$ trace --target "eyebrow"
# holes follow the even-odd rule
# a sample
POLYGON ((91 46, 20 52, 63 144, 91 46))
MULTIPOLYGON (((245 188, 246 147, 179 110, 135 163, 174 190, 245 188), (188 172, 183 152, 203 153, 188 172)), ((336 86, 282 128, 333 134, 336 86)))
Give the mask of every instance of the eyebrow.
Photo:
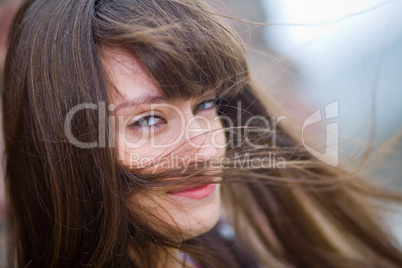
POLYGON ((129 106, 135 105, 139 105, 151 103, 165 103, 167 100, 168 99, 164 96, 148 94, 149 95, 143 95, 139 97, 128 100, 118 105, 115 109, 115 111, 117 111, 122 108, 131 105, 129 106))
MULTIPOLYGON (((151 103, 165 103, 170 99, 165 96, 161 95, 146 94, 148 95, 143 95, 136 98, 131 99, 124 102, 116 106, 116 107, 114 110, 115 112, 122 108, 126 107, 127 106, 141 105, 151 103)), ((215 92, 211 90, 210 92, 215 92)))

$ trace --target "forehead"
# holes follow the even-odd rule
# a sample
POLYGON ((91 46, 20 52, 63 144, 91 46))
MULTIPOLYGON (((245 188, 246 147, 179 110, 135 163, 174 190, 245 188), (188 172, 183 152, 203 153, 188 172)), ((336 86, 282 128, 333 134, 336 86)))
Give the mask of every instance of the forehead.
POLYGON ((118 48, 105 48, 102 52, 102 62, 107 75, 111 83, 108 94, 111 99, 110 102, 116 105, 118 105, 126 101, 131 100, 138 99, 145 95, 152 96, 161 96, 163 95, 157 82, 144 66, 142 62, 133 55, 122 49, 118 48))

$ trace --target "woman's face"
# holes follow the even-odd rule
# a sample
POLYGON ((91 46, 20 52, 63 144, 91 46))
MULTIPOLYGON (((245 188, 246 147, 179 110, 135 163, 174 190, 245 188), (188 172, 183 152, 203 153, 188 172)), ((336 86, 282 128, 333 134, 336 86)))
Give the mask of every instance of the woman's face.
MULTIPOLYGON (((225 154, 225 137, 215 104, 215 93, 211 91, 203 96, 185 100, 166 100, 161 92, 157 83, 137 59, 120 49, 109 49, 105 52, 104 63, 107 72, 117 91, 110 91, 111 104, 109 108, 114 116, 117 127, 116 135, 117 153, 122 164, 129 168, 140 168, 145 173, 159 172, 171 168, 178 168, 185 171, 190 163, 199 163, 200 167, 207 167, 205 160, 211 160, 216 164, 225 154)), ((130 206, 139 206, 145 209, 144 214, 148 215, 152 214, 161 220, 183 233, 185 238, 193 237, 205 232, 214 226, 220 217, 220 184, 205 184, 201 186, 186 186, 176 190, 164 190, 160 188, 152 190, 151 194, 138 193, 132 195, 129 201, 130 206)), ((218 177, 211 177, 205 181, 219 181, 218 177)))

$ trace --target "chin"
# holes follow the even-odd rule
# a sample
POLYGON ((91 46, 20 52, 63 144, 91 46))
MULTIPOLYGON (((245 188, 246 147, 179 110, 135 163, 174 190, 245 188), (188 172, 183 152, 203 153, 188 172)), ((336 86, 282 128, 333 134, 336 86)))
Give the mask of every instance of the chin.
POLYGON ((221 207, 220 192, 219 190, 220 186, 218 183, 214 194, 203 200, 197 200, 195 201, 182 199, 176 209, 175 214, 174 220, 179 230, 183 235, 184 239, 188 239, 193 238, 202 234, 208 231, 214 227, 218 222, 220 218, 221 214, 221 207))
POLYGON ((208 231, 214 227, 220 219, 221 213, 220 184, 216 184, 216 188, 213 193, 206 197, 198 199, 193 199, 180 196, 157 194, 151 197, 139 194, 131 197, 129 206, 140 214, 142 219, 155 231, 173 239, 184 240, 196 237, 208 231))
POLYGON ((195 206, 185 212, 181 212, 180 218, 178 216, 176 221, 180 219, 180 222, 178 222, 179 228, 183 235, 185 239, 193 238, 207 232, 213 228, 218 222, 220 218, 221 214, 221 210, 220 195, 218 190, 216 194, 208 203, 199 206, 195 206))

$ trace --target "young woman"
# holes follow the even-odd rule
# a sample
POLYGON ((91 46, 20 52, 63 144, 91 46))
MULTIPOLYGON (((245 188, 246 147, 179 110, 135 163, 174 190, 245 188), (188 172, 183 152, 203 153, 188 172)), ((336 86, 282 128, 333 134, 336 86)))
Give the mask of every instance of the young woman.
POLYGON ((395 242, 380 220, 373 198, 401 200, 364 183, 353 173, 327 165, 307 152, 273 120, 274 116, 268 113, 266 100, 251 84, 241 41, 220 22, 221 17, 203 3, 193 0, 32 0, 26 2, 17 15, 12 28, 4 78, 3 107, 8 208, 8 267, 310 267, 401 267, 402 256, 395 242), (272 153, 279 160, 274 163, 272 153))

